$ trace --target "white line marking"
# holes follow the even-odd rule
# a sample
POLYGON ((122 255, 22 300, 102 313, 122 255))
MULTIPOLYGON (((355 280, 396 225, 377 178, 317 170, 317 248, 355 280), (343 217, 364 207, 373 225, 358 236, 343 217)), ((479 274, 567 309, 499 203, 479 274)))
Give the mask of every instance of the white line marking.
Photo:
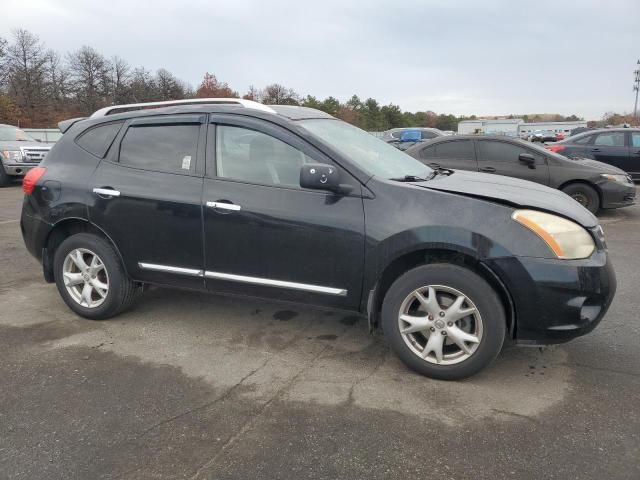
POLYGON ((0 221, 0 225, 1 224, 18 223, 20 221, 18 220, 7 220, 3 221, 0 221))

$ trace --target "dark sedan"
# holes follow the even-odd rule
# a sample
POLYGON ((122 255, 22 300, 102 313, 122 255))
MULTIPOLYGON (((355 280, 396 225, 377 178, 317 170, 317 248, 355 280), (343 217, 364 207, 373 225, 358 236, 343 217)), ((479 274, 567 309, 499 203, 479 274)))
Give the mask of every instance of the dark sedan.
POLYGON ((635 187, 629 175, 618 168, 598 161, 586 159, 570 159, 546 149, 522 140, 499 136, 458 136, 454 137, 442 137, 418 144, 405 152, 433 168, 447 168, 461 170, 477 171, 515 177, 550 186, 566 193, 591 211, 596 212, 600 209, 616 208, 632 205, 635 201, 635 187))
POLYGON ((577 157, 593 159, 619 168, 630 174, 633 179, 640 180, 640 129, 622 128, 614 129, 591 130, 568 138, 564 140, 547 146, 547 149, 567 157, 577 157))

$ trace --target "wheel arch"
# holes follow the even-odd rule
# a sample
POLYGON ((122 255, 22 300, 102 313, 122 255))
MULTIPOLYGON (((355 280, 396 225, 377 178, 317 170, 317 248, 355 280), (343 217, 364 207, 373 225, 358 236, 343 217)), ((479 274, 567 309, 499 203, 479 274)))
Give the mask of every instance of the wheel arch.
POLYGON ((56 250, 65 239, 78 233, 90 233, 100 237, 108 241, 110 245, 114 248, 124 270, 128 274, 121 254, 115 242, 99 227, 87 220, 79 217, 68 217, 55 223, 49 232, 45 241, 42 254, 43 273, 46 281, 50 283, 54 282, 53 265, 53 261, 56 250))
POLYGON ((598 195, 600 206, 603 204, 603 194, 601 188, 597 184, 584 179, 571 179, 558 186, 558 190, 563 191, 566 187, 571 185, 580 184, 585 185, 594 189, 598 195))
POLYGON ((370 332, 379 326, 380 320, 380 314, 384 298, 389 288, 398 277, 409 270, 418 266, 435 263, 450 263, 468 268, 483 278, 497 293, 505 309, 507 321, 507 327, 510 337, 514 338, 516 330, 516 314, 514 302, 508 288, 496 273, 488 266, 479 259, 468 253, 449 247, 440 247, 436 248, 423 248, 402 254, 394 259, 382 270, 375 283, 369 291, 366 308, 370 332))

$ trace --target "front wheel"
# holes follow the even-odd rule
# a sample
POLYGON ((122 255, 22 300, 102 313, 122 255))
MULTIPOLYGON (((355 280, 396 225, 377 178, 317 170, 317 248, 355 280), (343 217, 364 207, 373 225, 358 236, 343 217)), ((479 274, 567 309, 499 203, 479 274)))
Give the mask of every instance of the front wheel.
POLYGON ((489 365, 500 352, 506 332, 506 319, 504 309, 499 297, 490 285, 481 277, 467 268, 450 264, 432 264, 415 268, 405 273, 392 284, 385 297, 382 309, 382 323, 384 332, 393 350, 406 365, 417 372, 432 378, 447 380, 456 380, 471 376, 489 365))
POLYGON ((0 162, 0 187, 4 187, 9 185, 11 181, 9 175, 7 175, 3 165, 1 161, 0 162))
POLYGON ((65 239, 57 249, 54 256, 54 277, 59 292, 65 302, 74 312, 83 317, 96 320, 111 318, 129 306, 139 290, 136 284, 129 279, 115 250, 108 241, 92 234, 80 233, 65 239))
POLYGON ((563 188, 562 191, 571 197, 586 208, 592 213, 597 213, 600 207, 600 200, 598 194, 594 188, 586 184, 580 183, 574 183, 563 188))

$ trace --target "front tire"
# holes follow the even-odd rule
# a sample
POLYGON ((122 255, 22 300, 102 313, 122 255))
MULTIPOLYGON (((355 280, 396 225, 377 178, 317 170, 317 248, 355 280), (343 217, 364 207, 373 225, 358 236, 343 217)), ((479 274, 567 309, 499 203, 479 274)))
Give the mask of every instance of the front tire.
POLYGON ((596 214, 600 207, 600 199, 596 190, 592 187, 586 184, 580 183, 574 183, 563 188, 562 191, 571 197, 590 211, 591 213, 596 214))
POLYGON ((3 165, 1 161, 0 162, 0 188, 8 186, 11 182, 11 179, 9 175, 7 175, 3 165))
POLYGON ((392 284, 384 298, 382 310, 382 324, 385 335, 392 349, 409 368, 428 377, 445 380, 457 380, 471 376, 488 366, 500 352, 506 333, 506 319, 502 302, 491 286, 481 277, 467 268, 451 264, 431 264, 415 268, 402 275, 392 284))
POLYGON ((139 289, 135 283, 129 279, 125 272, 119 257, 111 244, 104 239, 93 234, 82 233, 67 237, 57 249, 54 256, 54 276, 56 285, 65 303, 77 314, 88 319, 100 320, 113 317, 128 307, 134 299, 139 289))

